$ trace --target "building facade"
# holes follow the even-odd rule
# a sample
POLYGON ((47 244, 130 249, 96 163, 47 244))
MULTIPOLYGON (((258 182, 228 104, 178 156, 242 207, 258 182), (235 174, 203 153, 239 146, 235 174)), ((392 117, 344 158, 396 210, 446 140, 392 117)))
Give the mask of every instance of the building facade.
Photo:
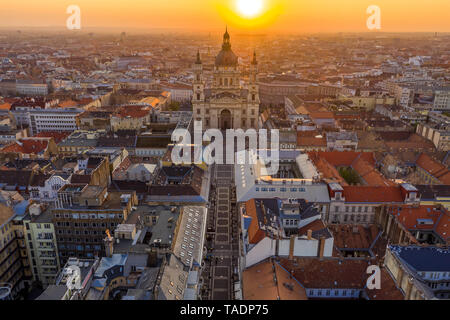
POLYGON ((55 283, 56 277, 60 269, 59 259, 57 249, 55 229, 51 219, 51 215, 50 210, 43 212, 43 208, 37 204, 32 204, 29 209, 29 214, 24 218, 25 234, 25 238, 28 256, 30 264, 30 269, 33 275, 33 280, 41 283, 44 288, 55 283))
POLYGON ((194 115, 194 119, 202 122, 203 129, 215 128, 223 130, 230 129, 239 129, 258 128, 259 104, 259 91, 257 83, 257 67, 256 54, 254 54, 250 69, 250 78, 247 89, 241 88, 241 75, 238 63, 238 58, 231 49, 230 37, 227 30, 223 37, 222 49, 216 57, 213 73, 213 80, 210 88, 206 88, 203 76, 203 68, 199 53, 197 53, 197 59, 193 68, 194 75, 193 88, 193 96, 192 100, 194 115))

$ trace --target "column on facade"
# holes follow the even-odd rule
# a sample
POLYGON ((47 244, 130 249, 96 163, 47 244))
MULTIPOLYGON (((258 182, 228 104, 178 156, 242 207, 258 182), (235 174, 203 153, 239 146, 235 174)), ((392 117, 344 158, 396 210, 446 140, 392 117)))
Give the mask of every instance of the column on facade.
POLYGON ((410 300, 412 288, 412 282, 409 278, 407 281, 405 293, 405 298, 403 299, 407 300, 410 300))
POLYGON ((403 277, 404 276, 404 272, 402 268, 401 268, 399 264, 398 266, 398 270, 396 282, 398 288, 401 288, 403 277))

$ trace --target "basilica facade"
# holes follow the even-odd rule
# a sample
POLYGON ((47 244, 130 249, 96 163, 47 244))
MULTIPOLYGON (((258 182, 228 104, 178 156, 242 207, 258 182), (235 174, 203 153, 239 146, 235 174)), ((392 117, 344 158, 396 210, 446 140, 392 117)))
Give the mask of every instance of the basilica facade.
POLYGON ((230 129, 241 129, 246 130, 250 128, 258 129, 259 104, 260 104, 258 87, 257 82, 257 67, 256 54, 254 53, 250 68, 250 73, 249 82, 246 89, 241 87, 241 75, 238 63, 238 58, 231 49, 230 37, 227 30, 223 37, 222 49, 216 57, 214 66, 212 83, 207 89, 203 76, 203 68, 199 52, 193 67, 194 78, 193 85, 193 96, 192 100, 193 108, 193 118, 198 121, 202 121, 203 130, 214 128, 223 130, 230 129))

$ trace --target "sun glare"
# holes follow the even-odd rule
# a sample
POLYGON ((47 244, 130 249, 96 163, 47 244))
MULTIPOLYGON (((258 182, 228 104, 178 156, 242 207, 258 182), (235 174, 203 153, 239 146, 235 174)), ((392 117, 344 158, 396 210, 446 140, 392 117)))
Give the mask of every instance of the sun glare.
POLYGON ((264 3, 264 0, 236 0, 236 3, 237 9, 241 15, 248 18, 252 18, 262 13, 264 3))

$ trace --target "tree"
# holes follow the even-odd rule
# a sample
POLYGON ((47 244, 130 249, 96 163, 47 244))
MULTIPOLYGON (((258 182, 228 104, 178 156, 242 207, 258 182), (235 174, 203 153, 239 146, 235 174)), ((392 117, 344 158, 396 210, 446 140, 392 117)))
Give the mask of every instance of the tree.
POLYGON ((347 167, 343 167, 339 169, 339 173, 344 180, 349 184, 351 185, 355 185, 361 182, 360 178, 358 173, 350 167, 346 168, 347 167))

